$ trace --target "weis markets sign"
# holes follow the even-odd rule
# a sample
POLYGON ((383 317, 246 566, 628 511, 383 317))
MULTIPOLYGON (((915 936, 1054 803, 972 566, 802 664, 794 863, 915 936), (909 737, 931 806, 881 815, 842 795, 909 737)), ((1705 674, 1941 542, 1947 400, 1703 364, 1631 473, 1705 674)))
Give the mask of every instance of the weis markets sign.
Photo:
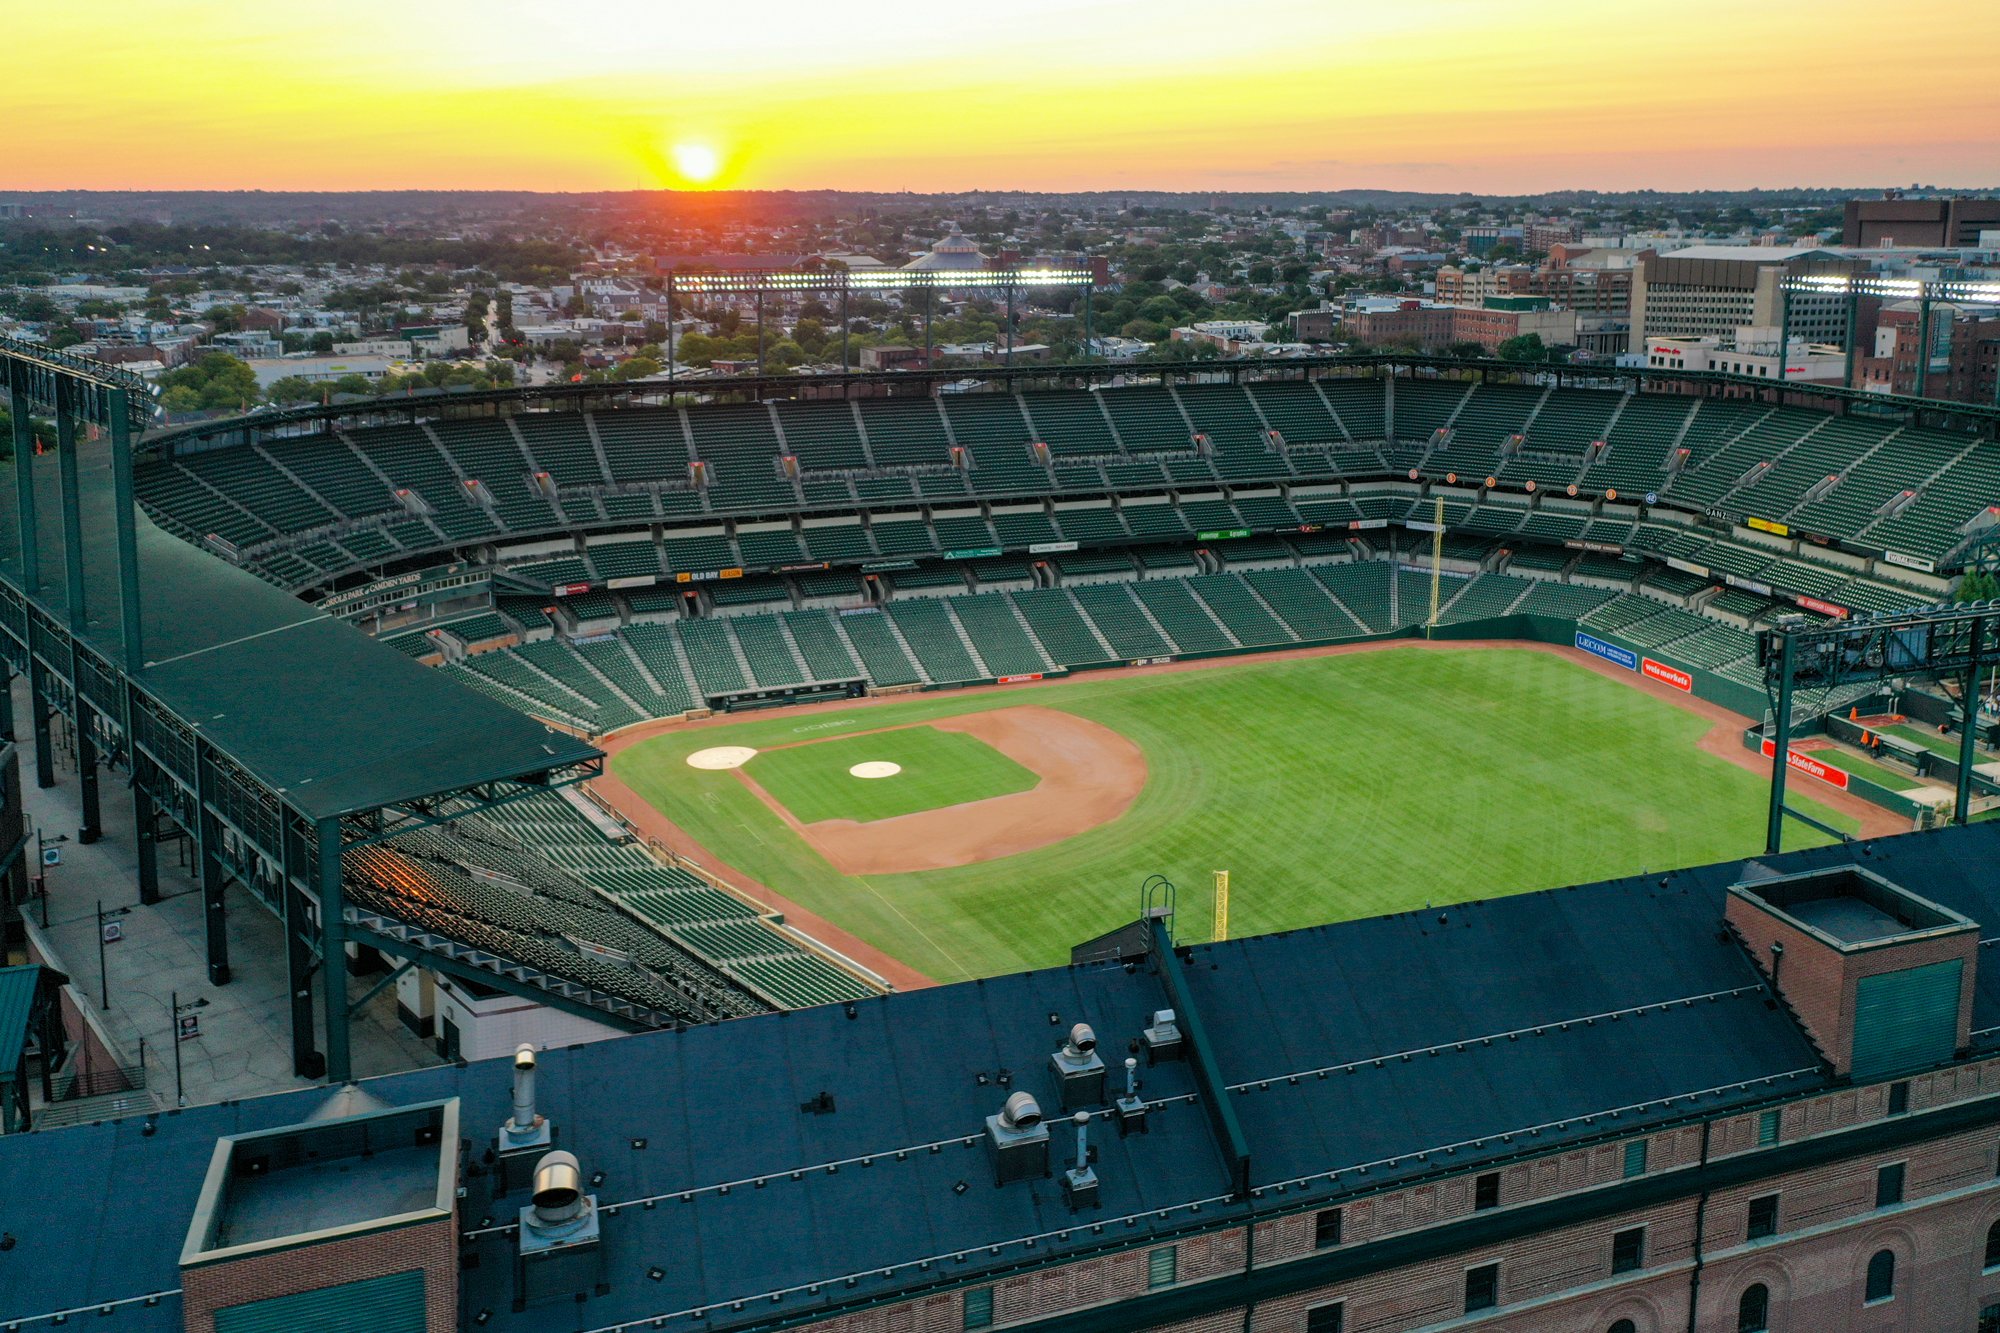
POLYGON ((1692 677, 1689 673, 1646 656, 1641 662, 1641 672, 1645 677, 1659 681, 1683 692, 1692 692, 1692 677))
POLYGON ((1639 670, 1639 656, 1634 652, 1597 638, 1579 630, 1575 635, 1575 646, 1581 650, 1616 664, 1628 670, 1639 670))
MULTIPOLYGON (((1807 754, 1796 749, 1787 748, 1787 767, 1842 790, 1848 789, 1850 775, 1845 771, 1825 764, 1813 759, 1807 754)), ((1767 737, 1761 744, 1761 753, 1768 758, 1775 753, 1775 742, 1767 737)))

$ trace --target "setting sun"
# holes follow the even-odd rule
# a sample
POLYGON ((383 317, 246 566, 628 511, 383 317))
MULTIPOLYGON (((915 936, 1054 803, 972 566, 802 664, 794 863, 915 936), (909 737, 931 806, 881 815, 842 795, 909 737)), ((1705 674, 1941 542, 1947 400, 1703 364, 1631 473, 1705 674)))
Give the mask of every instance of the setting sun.
POLYGON ((705 144, 695 143, 678 143, 672 148, 671 155, 675 170, 686 181, 692 184, 705 184, 714 180, 720 171, 721 163, 719 155, 715 149, 705 144))

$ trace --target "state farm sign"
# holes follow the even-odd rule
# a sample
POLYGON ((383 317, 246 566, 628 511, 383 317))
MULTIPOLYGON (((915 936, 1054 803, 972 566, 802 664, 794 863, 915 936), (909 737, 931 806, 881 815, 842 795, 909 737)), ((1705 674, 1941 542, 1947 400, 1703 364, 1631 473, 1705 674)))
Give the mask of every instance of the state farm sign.
MULTIPOLYGON (((1842 790, 1848 789, 1850 775, 1845 771, 1819 762, 1803 752, 1787 748, 1787 767, 1842 790)), ((1771 757, 1775 750, 1774 742, 1767 738, 1762 741, 1761 750, 1765 757, 1771 757)))

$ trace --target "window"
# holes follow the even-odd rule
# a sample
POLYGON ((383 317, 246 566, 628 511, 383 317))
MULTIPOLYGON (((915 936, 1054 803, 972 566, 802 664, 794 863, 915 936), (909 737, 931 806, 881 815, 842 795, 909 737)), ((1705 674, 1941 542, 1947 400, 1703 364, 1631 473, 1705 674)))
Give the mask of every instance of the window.
POLYGON ((1499 1267, 1497 1263, 1466 1269, 1464 1309, 1468 1313, 1494 1308, 1498 1303, 1498 1277, 1499 1267))
POLYGON ((1315 1218, 1315 1248, 1320 1249, 1335 1247, 1342 1243, 1342 1210, 1337 1208, 1319 1210, 1315 1218))
POLYGON ((1306 1333, 1344 1333, 1344 1302, 1337 1302, 1312 1308, 1307 1311, 1306 1333))
POLYGON ((1769 1292, 1764 1284, 1755 1284, 1743 1291, 1738 1304, 1737 1333, 1768 1333, 1769 1292))
POLYGON ((1636 1333, 1636 1326, 1631 1319, 1619 1319, 1607 1328, 1606 1333, 1636 1333))
POLYGON ((1909 1081, 1896 1081, 1889 1086, 1887 1115, 1892 1116, 1904 1115, 1908 1110, 1909 1094, 1909 1081))
POLYGON ((1624 1147, 1623 1175, 1627 1178, 1643 1175, 1647 1170, 1648 1142, 1642 1139, 1629 1142, 1624 1147))
POLYGON ((962 1327, 969 1330, 988 1327, 993 1323, 994 1303, 994 1291, 990 1286, 967 1291, 964 1298, 962 1327))
POLYGON ((1770 1110, 1761 1113, 1758 1120, 1757 1137, 1758 1146, 1771 1146, 1779 1142, 1780 1130, 1780 1111, 1770 1110))
POLYGON ((1612 1273, 1617 1274, 1635 1271, 1643 1267, 1645 1231, 1644 1226, 1618 1231, 1613 1237, 1612 1254, 1612 1273))
POLYGON ((1880 1208, 1900 1203, 1903 1199, 1905 1164, 1895 1163, 1878 1168, 1875 1207, 1880 1208))
POLYGON ((1776 1193, 1750 1199, 1748 1208, 1747 1239, 1753 1240, 1772 1236, 1777 1233, 1779 1197, 1776 1193))
POLYGON ((1989 1229, 1986 1239, 1983 1262, 1983 1267, 1989 1271, 2000 1266, 2000 1221, 1996 1221, 1989 1229))
POLYGON ((1496 1208, 1499 1204, 1500 1176, 1498 1172, 1482 1174, 1476 1178, 1474 1206, 1476 1212, 1496 1208))
POLYGON ((1981 1309, 1977 1326, 1976 1333, 2000 1333, 2000 1303, 1986 1305, 1981 1309))
POLYGON ((1148 1260, 1148 1284, 1150 1288, 1158 1288, 1174 1284, 1177 1278, 1177 1250, 1171 1246, 1151 1251, 1148 1260))
POLYGON ((1890 1250, 1881 1250, 1871 1257, 1867 1270, 1864 1302, 1873 1303, 1892 1299, 1894 1294, 1895 1255, 1890 1250))

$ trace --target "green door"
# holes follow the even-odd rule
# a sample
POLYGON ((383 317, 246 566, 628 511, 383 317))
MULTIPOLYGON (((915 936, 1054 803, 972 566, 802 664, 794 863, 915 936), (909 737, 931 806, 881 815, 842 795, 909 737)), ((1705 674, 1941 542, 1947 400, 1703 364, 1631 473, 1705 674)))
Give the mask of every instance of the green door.
POLYGON ((1954 960, 1862 978, 1858 983, 1852 1055, 1852 1075, 1857 1079, 1877 1077, 1947 1061, 1955 1054, 1962 961, 1954 960))

